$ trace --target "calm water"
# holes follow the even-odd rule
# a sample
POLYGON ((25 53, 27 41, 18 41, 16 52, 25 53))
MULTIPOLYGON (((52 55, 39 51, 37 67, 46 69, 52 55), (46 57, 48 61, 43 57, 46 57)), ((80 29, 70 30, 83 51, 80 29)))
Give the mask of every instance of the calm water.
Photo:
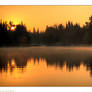
POLYGON ((29 48, 23 47, 25 48, 21 47, 17 48, 13 47, 15 48, 0 48, 0 86, 92 86, 92 47, 27 47, 29 48))

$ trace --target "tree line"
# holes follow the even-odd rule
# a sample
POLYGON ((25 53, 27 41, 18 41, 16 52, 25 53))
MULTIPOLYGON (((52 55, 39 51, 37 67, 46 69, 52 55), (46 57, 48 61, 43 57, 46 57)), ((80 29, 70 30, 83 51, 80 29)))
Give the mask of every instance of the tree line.
POLYGON ((91 45, 92 43, 92 16, 90 17, 89 18, 89 22, 85 22, 85 26, 84 24, 82 28, 79 24, 73 24, 73 23, 69 21, 70 22, 66 23, 66 26, 65 27, 61 24, 53 26, 47 26, 44 32, 40 32, 38 28, 36 31, 34 27, 33 32, 28 32, 27 27, 22 23, 21 23, 15 26, 17 27, 12 31, 11 28, 14 26, 12 22, 11 21, 8 25, 7 22, 2 22, 1 20, 0 25, 0 46, 23 46, 40 45, 71 45, 69 46, 74 45, 91 45))

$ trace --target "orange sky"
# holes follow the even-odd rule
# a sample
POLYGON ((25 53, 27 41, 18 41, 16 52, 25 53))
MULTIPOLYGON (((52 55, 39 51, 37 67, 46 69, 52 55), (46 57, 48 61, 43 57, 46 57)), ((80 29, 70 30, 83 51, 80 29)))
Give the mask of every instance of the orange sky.
POLYGON ((82 25, 86 22, 84 21, 88 21, 88 19, 92 14, 92 6, 0 6, 0 19, 2 19, 4 21, 9 21, 11 20, 15 23, 13 24, 17 24, 21 22, 22 20, 25 23, 29 31, 29 28, 32 32, 34 26, 37 30, 38 27, 40 30, 44 30, 46 28, 46 24, 47 25, 51 26, 49 25, 59 24, 61 23, 65 25, 65 23, 69 20, 73 22, 73 23, 77 23, 76 22, 80 24, 81 25, 82 25))

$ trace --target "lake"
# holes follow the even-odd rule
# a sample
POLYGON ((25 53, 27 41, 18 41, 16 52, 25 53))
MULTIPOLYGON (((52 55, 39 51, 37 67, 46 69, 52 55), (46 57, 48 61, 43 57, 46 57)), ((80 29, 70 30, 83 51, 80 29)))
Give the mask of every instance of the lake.
POLYGON ((92 86, 92 47, 76 47, 72 46, 68 47, 68 46, 63 47, 56 46, 58 47, 52 46, 38 46, 34 47, 6 47, 0 48, 0 86, 92 86))

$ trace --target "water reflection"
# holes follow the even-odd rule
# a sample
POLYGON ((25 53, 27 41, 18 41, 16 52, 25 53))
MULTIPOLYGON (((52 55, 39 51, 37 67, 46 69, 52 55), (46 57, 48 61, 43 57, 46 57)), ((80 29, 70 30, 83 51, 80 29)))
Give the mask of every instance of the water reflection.
POLYGON ((73 71, 73 68, 76 67, 76 69, 79 69, 81 64, 83 64, 86 68, 86 70, 90 71, 91 76, 92 74, 92 51, 86 50, 85 49, 81 51, 81 50, 72 49, 74 50, 66 49, 58 48, 60 49, 54 49, 54 52, 52 47, 52 50, 51 48, 47 50, 43 50, 46 48, 31 48, 31 51, 30 48, 26 49, 27 48, 22 49, 24 48, 21 48, 17 50, 15 49, 17 48, 12 48, 11 50, 11 48, 7 50, 6 48, 2 48, 4 49, 0 49, 1 50, 0 55, 0 72, 7 72, 9 68, 11 73, 12 71, 13 73, 14 68, 18 68, 22 70, 28 66, 29 62, 33 62, 34 64, 34 65, 38 63, 38 64, 43 61, 45 62, 47 67, 50 66, 60 67, 61 69, 61 71, 65 64, 66 66, 66 67, 70 72, 73 71))

